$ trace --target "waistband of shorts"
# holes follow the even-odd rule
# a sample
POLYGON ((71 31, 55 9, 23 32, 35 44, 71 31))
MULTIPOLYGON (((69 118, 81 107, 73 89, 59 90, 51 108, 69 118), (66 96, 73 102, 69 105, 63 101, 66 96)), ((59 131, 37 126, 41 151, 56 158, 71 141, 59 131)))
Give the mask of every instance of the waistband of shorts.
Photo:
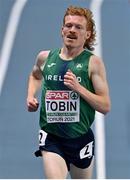
POLYGON ((62 141, 71 142, 75 142, 76 140, 76 142, 81 139, 82 139, 91 134, 91 136, 94 136, 93 132, 91 128, 89 128, 87 132, 84 134, 75 138, 66 138, 52 134, 53 133, 47 133, 49 137, 50 136, 54 138, 55 138, 60 141, 61 140, 62 141))

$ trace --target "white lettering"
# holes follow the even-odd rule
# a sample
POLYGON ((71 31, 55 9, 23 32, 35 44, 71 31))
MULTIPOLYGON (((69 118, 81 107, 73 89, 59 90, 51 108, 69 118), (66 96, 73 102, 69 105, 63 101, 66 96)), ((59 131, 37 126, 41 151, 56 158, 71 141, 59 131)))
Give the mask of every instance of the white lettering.
POLYGON ((54 81, 57 81, 58 77, 58 75, 54 75, 53 78, 54 81))
MULTIPOLYGON (((45 80, 51 81, 49 80, 58 81, 63 81, 65 80, 61 77, 63 76, 53 75, 46 75, 45 78, 45 80)), ((81 82, 81 77, 77 77, 78 82, 81 82)))
POLYGON ((59 77, 59 81, 64 81, 60 75, 59 77))
POLYGON ((48 75, 48 80, 52 80, 52 75, 48 75))

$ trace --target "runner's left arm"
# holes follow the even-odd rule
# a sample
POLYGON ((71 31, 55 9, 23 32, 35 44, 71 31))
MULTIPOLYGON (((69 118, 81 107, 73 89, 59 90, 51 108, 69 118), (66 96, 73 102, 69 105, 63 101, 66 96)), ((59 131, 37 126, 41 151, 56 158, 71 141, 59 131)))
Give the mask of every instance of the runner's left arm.
POLYGON ((79 93, 79 95, 87 101, 95 110, 105 114, 110 111, 110 102, 109 91, 107 82, 106 77, 106 73, 104 65, 101 59, 100 59, 96 56, 92 56, 91 59, 89 67, 90 71, 90 74, 89 74, 93 84, 95 90, 95 94, 91 92, 80 84, 77 79, 75 75, 69 70, 64 77, 64 84, 70 88, 71 89, 79 93))

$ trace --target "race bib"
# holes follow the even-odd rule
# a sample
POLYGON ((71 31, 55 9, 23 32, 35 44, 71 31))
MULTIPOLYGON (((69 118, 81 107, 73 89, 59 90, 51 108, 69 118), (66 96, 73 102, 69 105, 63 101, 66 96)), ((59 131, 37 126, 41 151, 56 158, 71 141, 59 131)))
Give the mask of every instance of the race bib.
POLYGON ((50 123, 55 123, 59 122, 62 123, 75 122, 79 122, 79 117, 80 101, 79 103, 80 99, 79 94, 73 91, 47 91, 45 99, 46 108, 47 122, 50 123))
POLYGON ((47 134, 45 131, 41 130, 39 130, 39 146, 44 146, 45 144, 45 142, 47 134))

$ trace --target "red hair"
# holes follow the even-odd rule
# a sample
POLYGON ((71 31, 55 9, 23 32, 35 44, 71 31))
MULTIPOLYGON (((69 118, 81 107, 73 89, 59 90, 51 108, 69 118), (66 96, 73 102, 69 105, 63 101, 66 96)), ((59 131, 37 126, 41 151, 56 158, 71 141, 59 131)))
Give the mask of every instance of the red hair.
POLYGON ((93 50, 95 49, 93 48, 96 35, 95 27, 95 23, 93 19, 93 15, 91 11, 89 9, 78 7, 73 6, 69 6, 66 11, 63 19, 63 24, 65 24, 65 17, 69 15, 73 15, 84 16, 87 22, 87 30, 91 32, 91 34, 89 38, 90 39, 87 39, 84 45, 84 48, 86 48, 92 51, 93 50))

